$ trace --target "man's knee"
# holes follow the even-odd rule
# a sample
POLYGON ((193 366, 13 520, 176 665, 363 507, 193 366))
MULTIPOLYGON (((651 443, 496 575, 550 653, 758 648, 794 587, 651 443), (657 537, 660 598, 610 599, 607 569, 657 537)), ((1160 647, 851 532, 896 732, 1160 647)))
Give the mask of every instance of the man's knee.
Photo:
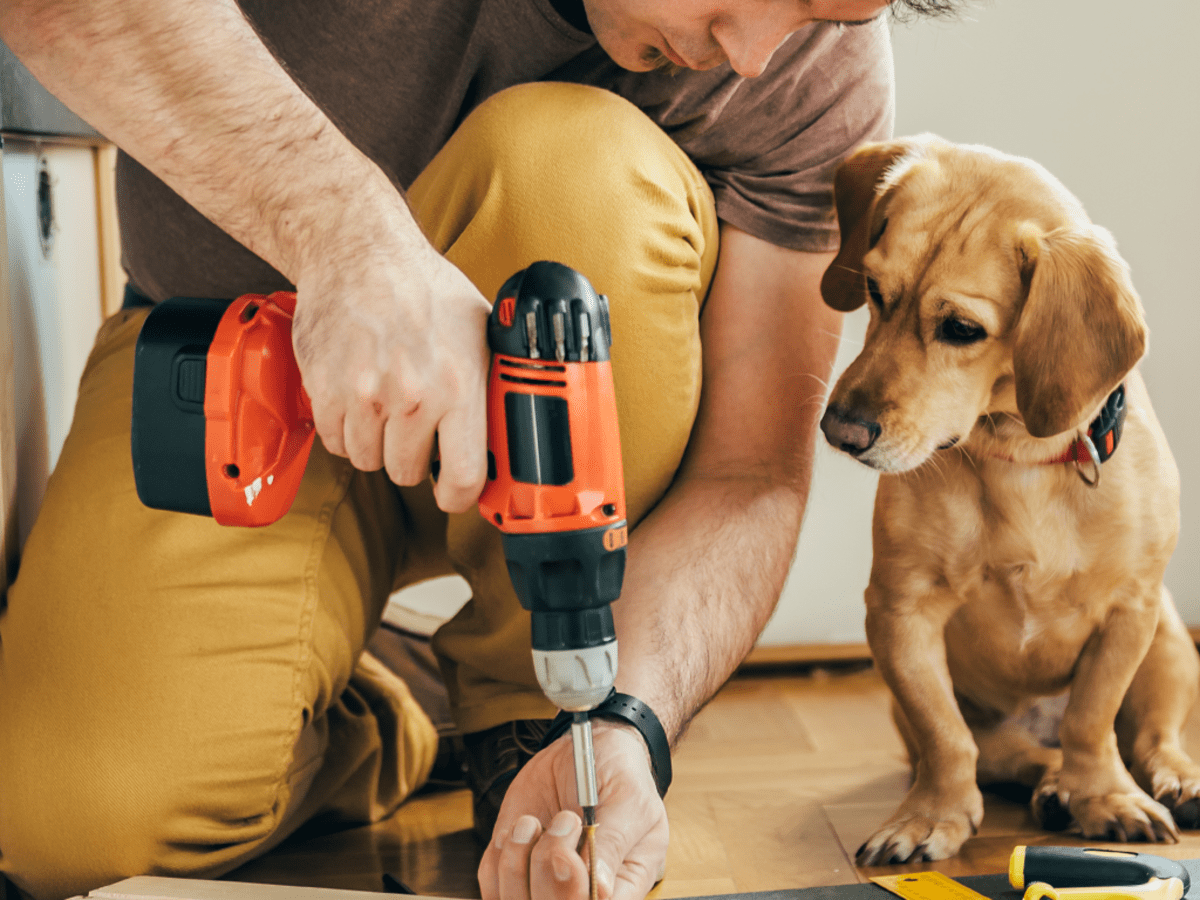
MULTIPOLYGON (((634 105, 609 91, 577 84, 535 83, 510 88, 488 99, 469 115, 440 154, 414 184, 409 195, 435 246, 470 272, 466 257, 477 256, 481 244, 516 268, 523 262, 522 250, 562 241, 583 247, 602 245, 602 256, 634 268, 646 257, 686 275, 693 292, 705 288, 716 250, 716 222, 711 192, 699 171, 668 135, 634 105)), ((496 284, 476 282, 485 295, 497 289, 507 275, 488 273, 496 284)))
MULTIPOLYGON (((650 118, 628 101, 612 92, 591 86, 548 82, 522 85, 508 89, 488 99, 469 116, 459 130, 499 163, 501 170, 526 171, 549 188, 562 187, 562 177, 583 174, 611 187, 629 179, 631 171, 650 165, 652 178, 655 170, 687 159, 677 146, 650 118)), ((669 176, 656 179, 661 182, 675 180, 669 176)), ((663 187, 669 189, 675 186, 664 182, 663 187)))

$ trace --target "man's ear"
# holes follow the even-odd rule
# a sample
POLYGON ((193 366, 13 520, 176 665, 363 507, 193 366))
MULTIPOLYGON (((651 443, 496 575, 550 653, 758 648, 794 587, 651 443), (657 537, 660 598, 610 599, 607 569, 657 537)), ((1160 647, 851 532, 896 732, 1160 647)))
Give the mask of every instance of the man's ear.
POLYGON ((1128 266, 1119 255, 1110 232, 1090 224, 1044 232, 1030 223, 1019 228, 1015 245, 1023 275, 1030 287, 1016 326, 1013 357, 1017 405, 1027 429, 1034 437, 1049 437, 1076 427, 1114 390, 1145 352, 1148 336, 1141 303, 1130 279, 1128 266))
POLYGON ((866 301, 866 287, 862 267, 862 259, 870 248, 870 228, 877 195, 876 188, 887 169, 903 156, 920 145, 915 139, 901 139, 894 141, 864 144, 842 163, 835 174, 834 195, 841 240, 839 251, 822 278, 821 291, 826 304, 835 309, 846 312, 856 309, 866 301))

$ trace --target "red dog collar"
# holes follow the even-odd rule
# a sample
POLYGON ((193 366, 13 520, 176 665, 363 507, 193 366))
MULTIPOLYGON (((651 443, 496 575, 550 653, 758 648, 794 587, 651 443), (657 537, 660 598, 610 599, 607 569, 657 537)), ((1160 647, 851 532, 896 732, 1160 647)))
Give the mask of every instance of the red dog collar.
POLYGON ((1125 390, 1122 383, 1109 396, 1104 407, 1096 418, 1089 426, 1086 437, 1094 447, 1088 448, 1084 437, 1077 438, 1063 454, 1044 462, 1050 464, 1066 462, 1085 462, 1092 459, 1091 449, 1094 449, 1096 462, 1103 463, 1113 455, 1121 436, 1126 415, 1125 390))
MULTIPOLYGON (((1083 481, 1093 487, 1099 483, 1100 465, 1112 456, 1120 440, 1127 411, 1124 384, 1120 384, 1109 396, 1103 408, 1089 426, 1086 435, 1081 434, 1062 454, 1031 465, 1052 465, 1070 462, 1074 464, 1083 481), (1094 470, 1094 476, 1089 478, 1081 466, 1090 462, 1094 470)), ((993 458, 1016 462, 1011 457, 995 454, 993 458)))

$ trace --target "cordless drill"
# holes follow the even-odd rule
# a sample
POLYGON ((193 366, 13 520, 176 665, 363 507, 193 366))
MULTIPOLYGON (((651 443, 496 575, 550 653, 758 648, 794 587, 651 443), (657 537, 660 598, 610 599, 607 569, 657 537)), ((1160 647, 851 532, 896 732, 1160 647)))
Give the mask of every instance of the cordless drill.
POLYGON ((522 606, 530 611, 533 660, 538 683, 554 705, 573 714, 571 726, 578 794, 590 850, 593 845, 597 792, 589 713, 611 694, 617 669, 617 644, 611 607, 622 589, 627 538, 622 460, 609 352, 611 337, 607 298, 597 294, 584 276, 561 264, 539 261, 503 284, 488 321, 488 343, 493 352, 488 391, 488 480, 479 501, 480 511, 500 529, 509 574, 522 606))
MULTIPOLYGON (((500 529, 509 573, 522 606, 530 611, 533 660, 540 687, 556 707, 571 712, 577 788, 589 839, 594 831, 597 790, 589 713, 612 693, 617 666, 617 646, 610 604, 621 594, 627 537, 622 461, 609 354, 611 335, 607 300, 580 273, 554 262, 538 262, 510 278, 502 287, 487 324, 488 341, 493 354, 488 389, 488 479, 478 504, 483 515, 500 529)), ((290 339, 295 294, 280 291, 269 295, 245 295, 231 302, 176 297, 158 305, 149 313, 137 341, 133 393, 132 450, 136 487, 143 504, 154 508, 208 515, 225 525, 269 525, 286 513, 296 495, 315 435, 310 401, 303 390, 290 339)))

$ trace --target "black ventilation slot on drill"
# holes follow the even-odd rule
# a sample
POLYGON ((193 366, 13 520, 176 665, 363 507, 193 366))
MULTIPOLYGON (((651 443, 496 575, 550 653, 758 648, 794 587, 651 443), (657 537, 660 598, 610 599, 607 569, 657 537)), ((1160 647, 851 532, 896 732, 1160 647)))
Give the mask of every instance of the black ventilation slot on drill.
POLYGON ((509 383, 540 386, 566 388, 566 381, 545 379, 518 377, 505 374, 500 374, 500 380, 509 383))
POLYGON ((570 436, 568 402, 564 398, 511 392, 505 393, 508 453, 511 474, 514 480, 528 484, 564 485, 570 483, 574 477, 570 436))
POLYGON ((521 362, 501 358, 498 361, 501 367, 525 370, 531 370, 562 373, 566 371, 566 366, 559 364, 546 364, 533 361, 521 362))

